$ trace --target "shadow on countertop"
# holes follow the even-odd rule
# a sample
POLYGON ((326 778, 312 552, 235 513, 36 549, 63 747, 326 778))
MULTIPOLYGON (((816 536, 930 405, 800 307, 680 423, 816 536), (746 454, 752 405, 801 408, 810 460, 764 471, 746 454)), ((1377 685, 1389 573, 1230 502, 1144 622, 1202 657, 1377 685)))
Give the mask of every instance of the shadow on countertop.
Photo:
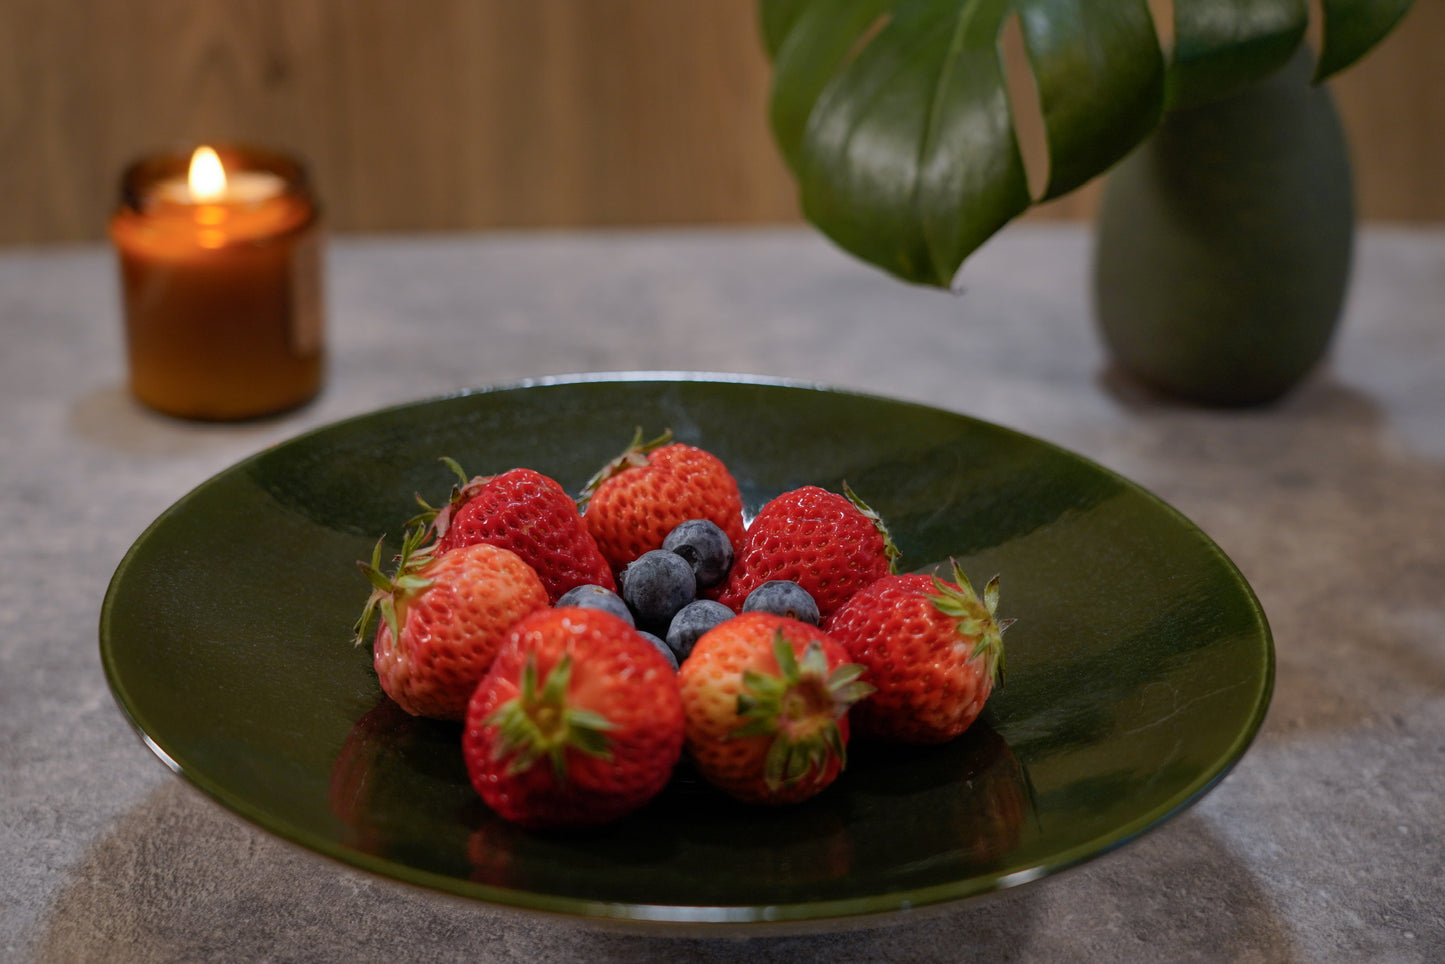
POLYGON ((119 383, 95 389, 75 399, 68 413, 67 426, 74 435, 101 449, 141 457, 166 457, 233 448, 240 441, 259 447, 278 432, 291 434, 302 430, 298 420, 292 417, 297 410, 263 418, 234 421, 191 421, 152 411, 141 404, 119 383))
POLYGON ((29 945, 32 959, 43 964, 88 960, 116 962, 304 961, 555 962, 813 961, 942 960, 1153 961, 1160 959, 1294 959, 1285 928, 1264 910, 1269 906, 1238 859, 1211 834, 1207 822, 1187 814, 1116 854, 1054 878, 892 924, 814 936, 715 938, 648 937, 593 929, 445 897, 362 874, 266 836, 224 811, 179 780, 172 780, 127 814, 78 867, 29 945))

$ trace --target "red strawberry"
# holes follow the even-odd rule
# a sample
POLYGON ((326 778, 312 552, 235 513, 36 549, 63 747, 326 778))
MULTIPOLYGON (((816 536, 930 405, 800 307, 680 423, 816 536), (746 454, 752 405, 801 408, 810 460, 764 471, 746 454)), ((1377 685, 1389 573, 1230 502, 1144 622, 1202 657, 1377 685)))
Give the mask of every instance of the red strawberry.
POLYGON ((562 606, 536 613, 516 624, 469 705, 462 748, 471 781, 486 803, 505 819, 533 828, 594 825, 614 820, 644 805, 664 787, 682 751, 683 714, 673 670, 657 649, 617 616, 601 610, 562 606))
POLYGON ((854 595, 824 623, 826 631, 846 648, 851 658, 866 667, 878 690, 854 713, 857 732, 906 743, 940 743, 958 736, 974 722, 1003 671, 1002 633, 1013 621, 996 619, 999 589, 997 576, 988 583, 981 600, 955 562, 952 583, 921 574, 886 576, 854 595))
POLYGON ((819 608, 820 618, 825 618, 854 593, 881 576, 891 573, 897 553, 880 518, 845 486, 846 497, 815 486, 805 486, 776 496, 760 510, 735 553, 734 564, 717 599, 739 612, 750 592, 769 580, 788 580, 798 583, 812 595, 819 608))
POLYGON ((644 442, 639 428, 630 447, 590 479, 583 493, 584 521, 613 570, 618 571, 647 551, 660 549, 667 535, 680 523, 693 519, 707 519, 721 528, 735 546, 743 534, 742 500, 736 481, 720 459, 701 449, 681 443, 670 443, 671 431, 650 442, 644 442))
POLYGON ((380 572, 380 542, 370 563, 359 564, 375 588, 355 628, 359 644, 375 611, 382 615, 374 640, 374 663, 383 691, 409 713, 438 719, 461 720, 475 686, 486 673, 508 629, 521 617, 548 604, 547 593, 536 573, 514 553, 482 542, 437 555, 431 547, 422 547, 423 529, 414 529, 405 540, 396 574, 389 577, 380 572))
POLYGON ((537 572, 548 592, 550 602, 555 603, 565 592, 579 585, 596 584, 615 591, 612 572, 582 520, 575 502, 556 481, 529 468, 516 468, 494 476, 468 478, 455 461, 445 459, 463 482, 454 489, 447 505, 419 516, 420 521, 430 518, 438 553, 483 541, 513 551, 537 572))
POLYGON ((697 769, 706 780, 743 802, 774 804, 797 802, 817 794, 832 782, 845 764, 849 708, 873 688, 858 680, 862 667, 849 663, 844 649, 814 626, 774 614, 751 612, 720 623, 701 637, 679 671, 678 682, 687 719, 687 749, 697 769))

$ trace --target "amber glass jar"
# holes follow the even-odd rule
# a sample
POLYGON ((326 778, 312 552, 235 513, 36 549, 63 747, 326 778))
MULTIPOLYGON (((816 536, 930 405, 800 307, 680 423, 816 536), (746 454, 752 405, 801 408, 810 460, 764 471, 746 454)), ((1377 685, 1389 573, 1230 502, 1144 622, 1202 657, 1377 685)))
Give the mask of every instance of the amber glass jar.
POLYGON ((301 163, 254 147, 216 146, 211 161, 219 160, 225 183, 193 181, 196 156, 183 154, 150 157, 132 164, 122 176, 120 205, 110 222, 110 235, 118 253, 122 283, 130 389, 141 402, 159 411, 184 418, 223 420, 251 418, 288 409, 311 399, 320 387, 324 362, 320 214, 301 163))

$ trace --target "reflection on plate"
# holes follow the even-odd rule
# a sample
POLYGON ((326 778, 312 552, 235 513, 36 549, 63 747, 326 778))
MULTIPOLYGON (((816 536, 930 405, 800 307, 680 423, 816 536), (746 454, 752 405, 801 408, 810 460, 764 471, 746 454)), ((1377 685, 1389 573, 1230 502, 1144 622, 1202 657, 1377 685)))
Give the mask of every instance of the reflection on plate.
POLYGON ((1263 719, 1273 683, 1273 648, 1262 611, 1237 570, 1195 526, 1137 486, 1069 452, 986 423, 921 405, 782 382, 723 376, 649 373, 553 379, 419 402, 340 422, 260 453, 205 482, 162 515, 136 542, 116 572, 102 608, 100 651, 114 695, 148 744, 165 762, 228 808, 283 838, 380 875, 495 904, 641 928, 818 929, 934 906, 1039 878, 1110 850, 1174 815, 1214 785, 1245 750, 1263 719), (524 464, 553 476, 572 492, 629 440, 636 424, 711 450, 734 470, 750 512, 776 493, 810 482, 838 490, 845 480, 886 518, 908 569, 925 569, 955 557, 976 582, 1002 574, 1002 615, 1019 619, 1007 634, 1008 678, 974 728, 949 746, 900 751, 854 742, 848 770, 832 788, 801 806, 768 810, 733 803, 683 769, 657 801, 621 822, 583 834, 531 834, 494 817, 467 785, 456 727, 407 717, 381 697, 366 649, 351 646, 348 631, 369 589, 353 564, 413 512, 415 493, 441 497, 451 482, 442 454, 481 474, 524 464))

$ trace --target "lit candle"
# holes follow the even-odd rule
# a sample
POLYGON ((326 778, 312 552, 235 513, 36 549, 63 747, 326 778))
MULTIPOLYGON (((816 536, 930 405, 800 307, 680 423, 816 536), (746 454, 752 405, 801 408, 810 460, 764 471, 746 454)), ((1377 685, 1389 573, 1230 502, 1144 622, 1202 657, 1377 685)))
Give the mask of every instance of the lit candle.
POLYGON ((302 404, 319 390, 323 362, 319 214, 298 163, 254 149, 200 147, 192 155, 149 158, 130 166, 122 180, 122 204, 109 225, 121 266, 131 391, 146 405, 174 416, 208 419, 236 419, 264 415, 302 404))

